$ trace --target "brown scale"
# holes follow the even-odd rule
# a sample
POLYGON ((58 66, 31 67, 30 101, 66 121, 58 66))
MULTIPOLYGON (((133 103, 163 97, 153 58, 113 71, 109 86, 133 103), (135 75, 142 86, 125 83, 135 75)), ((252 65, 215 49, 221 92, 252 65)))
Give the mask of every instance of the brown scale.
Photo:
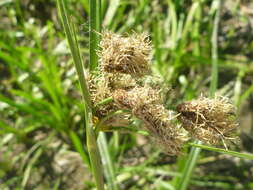
POLYGON ((157 128, 161 122, 163 124, 160 120, 157 119, 159 118, 155 118, 149 110, 147 106, 143 105, 133 109, 133 114, 140 119, 145 122, 145 124, 149 131, 153 133, 150 134, 155 134, 159 136, 158 128, 157 128))
POLYGON ((122 89, 117 89, 119 90, 115 90, 113 94, 113 99, 116 103, 118 105, 122 108, 125 109, 131 110, 133 106, 133 104, 129 99, 126 91, 122 89))
POLYGON ((178 112, 182 114, 177 118, 184 124, 183 126, 185 129, 189 129, 195 125, 202 124, 206 123, 206 122, 205 118, 201 117, 201 115, 196 113, 196 110, 200 109, 195 106, 192 106, 191 104, 181 103, 183 104, 179 104, 176 109, 177 109, 178 112))

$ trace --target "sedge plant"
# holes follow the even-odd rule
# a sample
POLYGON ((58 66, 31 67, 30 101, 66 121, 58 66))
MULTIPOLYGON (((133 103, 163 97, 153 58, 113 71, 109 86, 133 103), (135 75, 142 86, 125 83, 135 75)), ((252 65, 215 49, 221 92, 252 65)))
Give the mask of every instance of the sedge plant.
MULTIPOLYGON (((159 94, 159 90, 145 82, 145 77, 150 74, 150 54, 151 48, 149 38, 144 34, 135 34, 131 36, 123 36, 106 31, 101 33, 101 2, 97 0, 89 2, 90 26, 89 53, 90 57, 89 68, 89 74, 85 74, 74 26, 69 20, 66 8, 66 2, 63 0, 58 0, 58 6, 65 33, 67 37, 78 76, 83 96, 85 109, 85 122, 87 145, 92 172, 95 179, 97 189, 104 189, 104 175, 101 160, 104 159, 110 164, 106 167, 107 173, 108 186, 112 189, 118 188, 114 180, 116 180, 115 175, 107 149, 105 136, 102 134, 101 138, 97 138, 101 132, 110 129, 114 129, 113 126, 122 126, 127 130, 133 115, 143 123, 143 128, 162 149, 169 155, 180 155, 184 145, 188 145, 193 146, 188 159, 185 163, 182 171, 182 175, 175 180, 175 188, 182 190, 187 189, 189 182, 201 148, 233 155, 240 157, 252 159, 252 155, 238 153, 224 149, 215 148, 201 144, 198 140, 197 143, 187 143, 190 138, 200 140, 208 144, 214 145, 223 143, 226 148, 226 142, 234 139, 233 135, 237 125, 233 116, 234 112, 234 108, 232 104, 224 98, 219 99, 214 97, 217 86, 217 75, 218 71, 217 60, 217 36, 219 13, 219 9, 217 9, 216 18, 213 31, 213 55, 212 80, 210 90, 210 98, 202 98, 180 104, 176 110, 168 110, 164 107, 159 94), (221 107, 227 107, 223 111, 221 107)), ((199 2, 192 7, 192 11, 186 22, 186 28, 183 32, 183 38, 186 38, 187 29, 192 20, 193 14, 199 6, 199 2)), ((182 42, 180 48, 185 47, 182 42)))

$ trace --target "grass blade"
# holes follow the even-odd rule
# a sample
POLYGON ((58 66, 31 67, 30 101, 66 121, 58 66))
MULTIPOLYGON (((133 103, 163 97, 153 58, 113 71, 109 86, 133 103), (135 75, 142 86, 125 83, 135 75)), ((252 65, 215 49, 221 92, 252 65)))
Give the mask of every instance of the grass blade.
MULTIPOLYGON (((97 144, 95 133, 92 126, 92 111, 90 97, 87 85, 85 79, 84 71, 77 39, 73 25, 70 24, 66 10, 66 1, 62 0, 57 1, 59 11, 67 38, 68 40, 72 55, 78 75, 81 87, 85 105, 85 119, 87 146, 92 168, 93 175, 95 179, 97 190, 104 190, 103 171, 102 166, 97 144)), ((97 23, 96 15, 97 17, 96 9, 97 1, 89 1, 90 5, 90 63, 90 70, 95 69, 97 65, 97 57, 96 53, 97 41, 97 33, 94 32, 97 26, 96 21, 97 23)))
POLYGON ((91 113, 86 106, 85 114, 85 118, 89 118, 90 119, 86 119, 86 130, 87 146, 91 162, 92 169, 93 175, 95 179, 96 183, 96 186, 98 190, 104 190, 104 186, 103 173, 102 165, 99 152, 98 149, 97 140, 95 135, 95 131, 93 129, 90 120, 91 122, 91 113))
POLYGON ((108 150, 108 145, 105 134, 102 132, 101 131, 98 138, 98 142, 100 153, 103 157, 102 156, 103 163, 105 170, 105 176, 107 180, 108 184, 108 188, 111 190, 117 190, 119 189, 117 183, 115 175, 115 172, 113 162, 112 162, 110 154, 108 150))
POLYGON ((216 0, 217 4, 217 9, 215 17, 213 30, 212 37, 212 72, 212 77, 210 89, 210 95, 212 98, 215 94, 217 88, 218 80, 218 44, 217 46, 218 38, 218 29, 220 17, 220 8, 221 4, 220 0, 216 0))
POLYGON ((111 25, 113 21, 113 19, 116 13, 117 9, 118 8, 120 4, 120 0, 113 0, 109 2, 111 3, 110 4, 107 10, 106 15, 104 21, 104 25, 107 26, 111 26, 111 25))
MULTIPOLYGON (((193 147, 191 150, 189 155, 188 158, 184 164, 184 167, 182 172, 182 176, 178 177, 176 183, 176 189, 179 190, 186 190, 188 186, 191 176, 193 172, 194 168, 196 164, 197 159, 201 149, 197 147, 193 147)), ((196 142, 199 143, 201 142, 196 142)))
POLYGON ((87 164, 90 169, 91 169, 90 162, 88 155, 84 150, 83 146, 80 139, 79 138, 75 132, 71 130, 69 130, 69 134, 72 142, 75 148, 79 153, 84 162, 87 164))
POLYGON ((98 36, 97 32, 98 28, 98 23, 97 25, 98 19, 97 20, 98 15, 97 10, 98 5, 98 1, 96 0, 90 0, 90 15, 89 24, 90 22, 89 29, 89 45, 90 61, 89 65, 90 67, 90 71, 92 71, 96 69, 98 65, 98 57, 96 52, 98 49, 98 36))
POLYGON ((25 133, 21 130, 19 130, 6 124, 6 123, 0 120, 0 133, 4 133, 2 134, 8 133, 12 133, 18 136, 19 137, 24 137, 25 133))
POLYGON ((74 62, 78 76, 80 85, 81 87, 83 97, 89 107, 91 108, 90 98, 86 81, 85 80, 85 76, 84 72, 83 65, 78 44, 76 38, 75 32, 73 28, 73 25, 70 24, 69 19, 67 15, 65 1, 63 0, 57 0, 57 4, 58 6, 59 12, 62 22, 66 36, 68 40, 69 45, 74 62))
POLYGON ((81 2, 85 11, 87 12, 88 15, 89 13, 89 1, 87 0, 81 0, 81 2))
POLYGON ((236 157, 247 159, 253 160, 253 154, 242 153, 234 151, 232 151, 224 149, 213 147, 212 147, 205 145, 197 144, 193 143, 189 143, 189 145, 195 147, 200 148, 205 150, 214 151, 212 152, 217 152, 229 155, 236 157))

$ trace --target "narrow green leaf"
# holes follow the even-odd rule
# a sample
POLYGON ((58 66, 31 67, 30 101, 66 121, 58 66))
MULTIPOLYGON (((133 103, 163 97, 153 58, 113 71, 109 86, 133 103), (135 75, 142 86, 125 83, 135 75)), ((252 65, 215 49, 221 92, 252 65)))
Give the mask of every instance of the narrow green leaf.
POLYGON ((77 42, 75 32, 73 28, 73 25, 70 24, 68 16, 65 7, 67 6, 65 0, 57 0, 58 10, 59 10, 60 18, 61 18, 65 33, 68 40, 69 45, 74 62, 78 76, 80 85, 81 87, 83 97, 89 107, 91 108, 91 104, 90 97, 88 89, 84 72, 83 65, 80 52, 78 43, 77 42))
POLYGON ((71 130, 69 130, 69 134, 72 142, 75 148, 79 153, 84 162, 84 164, 85 162, 90 169, 91 165, 90 167, 90 161, 88 155, 84 150, 84 149, 83 145, 81 141, 75 132, 71 130))
POLYGON ((90 0, 90 11, 89 24, 90 22, 89 29, 89 51, 90 55, 89 59, 90 63, 89 62, 90 70, 92 71, 96 69, 98 65, 98 57, 96 52, 98 49, 98 23, 97 12, 98 4, 97 0, 90 0))
POLYGON ((253 154, 243 153, 238 152, 234 151, 232 151, 224 149, 213 147, 205 145, 197 144, 193 143, 189 143, 189 145, 195 147, 207 150, 221 153, 237 157, 247 159, 253 160, 253 154))
POLYGON ((114 165, 111 159, 110 153, 109 153, 108 149, 108 145, 105 134, 102 132, 99 133, 98 142, 99 148, 103 163, 105 170, 105 176, 107 180, 108 184, 108 188, 111 190, 118 190, 119 188, 117 184, 117 180, 116 179, 114 165))
POLYGON ((0 119, 0 129, 1 133, 2 131, 6 133, 12 133, 18 136, 23 136, 24 134, 22 130, 19 130, 8 125, 2 121, 0 119))
MULTIPOLYGON (((68 14, 65 7, 67 6, 65 0, 57 0, 58 9, 61 17, 64 28, 69 44, 74 61, 82 91, 82 94, 84 98, 85 116, 86 135, 87 145, 89 155, 91 164, 92 172, 95 179, 97 190, 104 190, 103 170, 99 153, 95 133, 93 128, 92 119, 92 108, 88 89, 85 78, 83 64, 81 58, 79 47, 77 41, 77 39, 73 25, 69 24, 68 14)), ((100 20, 97 17, 97 2, 100 6, 102 4, 96 0, 89 0, 90 12, 90 37, 89 41, 90 45, 90 70, 96 69, 98 62, 98 58, 96 53, 98 45, 98 36, 97 38, 98 33, 96 31, 98 26, 97 22, 100 20)))
POLYGON ((104 21, 104 25, 107 26, 111 26, 111 25, 113 21, 113 19, 120 4, 120 0, 111 0, 110 3, 110 4, 106 12, 106 15, 104 21))
POLYGON ((239 100, 239 104, 240 104, 250 96, 253 92, 253 84, 246 90, 245 91, 241 96, 239 100))
POLYGON ((31 114, 31 115, 35 117, 39 120, 46 123, 51 124, 55 124, 53 120, 50 116, 45 115, 45 113, 39 112, 31 106, 28 104, 24 104, 26 103, 22 104, 16 103, 16 102, 0 94, 0 102, 4 102, 9 105, 19 110, 20 111, 31 114))
MULTIPOLYGON (((187 159, 185 163, 184 164, 183 170, 182 172, 182 176, 178 177, 177 176, 176 185, 176 189, 179 190, 186 190, 188 186, 190 179, 197 161, 198 157, 199 154, 201 149, 197 147, 193 147, 190 152, 189 156, 187 156, 187 159)), ((201 143, 199 142, 198 142, 196 143, 201 143)))
POLYGON ((92 121, 91 111, 87 109, 87 105, 85 111, 85 115, 86 121, 85 119, 86 125, 86 134, 87 146, 90 158, 93 176, 94 176, 96 182, 96 186, 98 190, 104 190, 103 168, 100 158, 100 155, 98 149, 97 140, 95 135, 95 131, 93 130, 91 121, 92 121))
POLYGON ((21 184, 23 188, 25 188, 29 179, 30 175, 31 175, 31 171, 34 165, 41 155, 43 151, 42 148, 39 148, 35 153, 34 155, 29 162, 29 163, 26 169, 25 170, 22 182, 22 184, 21 184))
POLYGON ((89 0, 81 0, 81 2, 85 11, 89 14, 89 0))

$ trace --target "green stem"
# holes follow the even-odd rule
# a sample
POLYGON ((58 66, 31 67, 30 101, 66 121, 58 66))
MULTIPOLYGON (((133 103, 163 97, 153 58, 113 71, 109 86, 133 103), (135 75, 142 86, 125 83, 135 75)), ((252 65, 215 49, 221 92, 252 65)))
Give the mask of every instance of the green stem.
POLYGON ((109 103, 113 101, 113 99, 114 98, 111 97, 107 98, 101 101, 95 105, 95 109, 102 105, 109 103))
POLYGON ((100 156, 96 137, 95 132, 92 126, 93 126, 91 122, 92 120, 91 110, 87 109, 88 107, 86 106, 85 114, 86 122, 86 134, 87 146, 90 159, 91 163, 92 172, 95 179, 97 190, 104 190, 103 169, 100 156))
MULTIPOLYGON (((90 118, 89 119, 86 123, 86 134, 87 146, 91 162, 92 169, 93 175, 95 179, 97 189, 100 190, 104 190, 103 168, 102 166, 101 159, 97 142, 96 134, 91 121, 92 121, 92 110, 90 110, 92 109, 86 110, 86 118, 90 118)), ((100 15, 101 9, 101 4, 100 0, 89 0, 90 15, 89 19, 90 23, 89 46, 90 58, 89 56, 90 66, 90 71, 94 70, 97 68, 98 64, 98 58, 97 53, 99 40, 99 36, 97 32, 99 32, 101 28, 101 13, 100 15)))
MULTIPOLYGON (((195 167, 199 153, 200 153, 201 149, 196 147, 192 147, 189 155, 187 159, 182 172, 182 176, 180 176, 179 184, 178 182, 176 185, 176 189, 179 190, 186 190, 189 184, 191 176, 195 167)), ((196 142, 196 144, 201 144, 200 142, 196 142)))
POLYGON ((234 151, 232 151, 224 149, 213 147, 205 145, 198 144, 192 143, 188 143, 188 145, 195 147, 201 148, 202 149, 211 151, 225 154, 230 155, 236 157, 247 159, 253 160, 253 154, 246 153, 242 153, 234 151))
POLYGON ((218 1, 217 9, 214 22, 214 26, 213 29, 211 42, 212 44, 212 79, 210 87, 210 95, 212 98, 215 94, 217 88, 218 80, 218 44, 217 46, 218 38, 218 30, 219 26, 220 14, 221 1, 220 0, 216 0, 218 1))
MULTIPOLYGON (((92 108, 90 99, 90 95, 88 89, 84 72, 84 69, 79 48, 75 31, 73 24, 70 23, 69 20, 66 7, 67 7, 66 2, 68 1, 62 0, 58 0, 57 3, 65 32, 67 37, 72 56, 74 61, 80 84, 82 90, 82 94, 84 99, 85 109, 85 116, 87 147, 89 155, 91 166, 92 172, 94 176, 96 184, 97 190, 104 190, 103 172, 102 165, 97 143, 95 132, 93 128, 92 119, 92 108)), ((95 69, 98 64, 97 62, 98 58, 96 54, 96 50, 98 45, 98 38, 95 32, 97 28, 96 9, 96 4, 98 0, 91 0, 90 3, 90 70, 95 69)), ((71 138, 74 138, 73 133, 71 138)), ((79 146, 76 142, 76 146, 80 147, 79 146)))
POLYGON ((90 0, 89 3, 90 12, 89 23, 90 23, 89 28, 89 44, 90 62, 90 71, 92 71, 96 69, 98 65, 98 57, 96 53, 96 52, 98 48, 98 40, 99 38, 97 33, 99 28, 100 28, 98 23, 99 21, 99 13, 97 13, 99 7, 98 6, 98 0, 90 0))
POLYGON ((103 164, 105 171, 105 177, 107 181, 108 189, 113 190, 118 190, 119 188, 117 182, 115 172, 115 168, 112 159, 110 155, 110 153, 108 149, 108 144, 107 142, 105 133, 101 132, 98 137, 98 144, 101 156, 102 155, 103 155, 102 160, 103 158, 103 164))
POLYGON ((70 24, 67 12, 65 3, 67 3, 63 0, 58 0, 57 3, 61 19, 64 29, 65 33, 67 37, 73 60, 74 60, 75 67, 78 75, 79 81, 81 87, 82 93, 84 100, 91 109, 91 105, 90 96, 88 92, 88 89, 86 81, 84 72, 83 65, 79 48, 76 37, 75 31, 73 27, 74 26, 70 24))

